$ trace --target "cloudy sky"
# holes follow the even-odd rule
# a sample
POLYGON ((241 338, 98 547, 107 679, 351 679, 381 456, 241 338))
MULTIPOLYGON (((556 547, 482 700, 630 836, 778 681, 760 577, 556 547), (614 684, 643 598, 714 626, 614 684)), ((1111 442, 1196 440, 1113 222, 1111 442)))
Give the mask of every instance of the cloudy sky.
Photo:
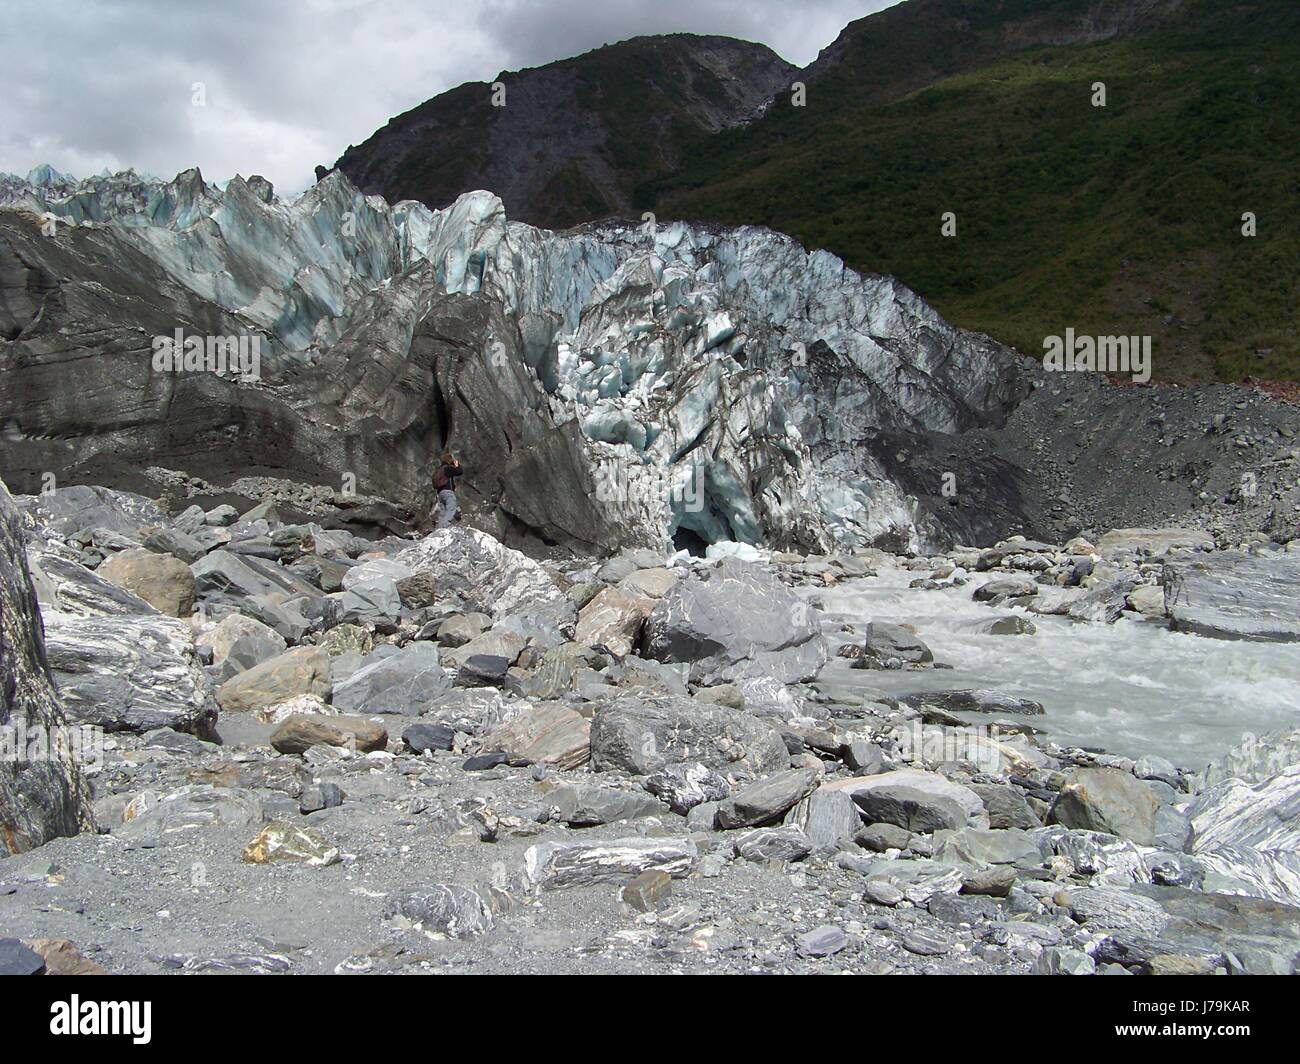
POLYGON ((75 176, 130 167, 165 177, 197 164, 209 180, 260 172, 287 195, 310 185, 316 163, 331 164, 350 143, 360 143, 390 117, 465 81, 491 81, 500 71, 538 65, 636 35, 673 32, 724 34, 765 43, 794 64, 805 65, 849 22, 898 0, 299 0, 0 0, 0 172, 24 173, 42 161, 75 176))

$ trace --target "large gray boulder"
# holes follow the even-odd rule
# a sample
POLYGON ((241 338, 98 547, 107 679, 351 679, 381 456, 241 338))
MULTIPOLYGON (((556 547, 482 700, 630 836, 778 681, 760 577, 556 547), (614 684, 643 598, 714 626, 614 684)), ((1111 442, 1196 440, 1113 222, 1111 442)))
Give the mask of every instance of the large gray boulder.
POLYGON ((210 674, 218 684, 240 673, 284 652, 288 645, 281 635, 257 620, 237 613, 232 613, 195 638, 199 650, 210 652, 212 670, 210 674))
POLYGON ((1287 729, 1283 729, 1260 736, 1248 733, 1239 744, 1219 759, 1207 766, 1200 778, 1206 787, 1234 778, 1253 783, 1266 781, 1292 765, 1300 764, 1300 725, 1287 729))
POLYGON ((816 788, 820 773, 814 768, 783 771, 756 781, 744 787, 722 802, 717 810, 716 823, 719 828, 726 830, 744 827, 757 827, 775 822, 816 788))
POLYGON ((865 667, 896 662, 911 664, 929 663, 935 661, 932 651, 915 633, 901 625, 877 622, 867 624, 864 636, 864 647, 862 659, 865 667))
POLYGON ((102 529, 123 533, 133 533, 145 526, 164 526, 169 524, 167 516, 153 500, 132 493, 98 486, 71 485, 39 495, 21 497, 18 504, 40 523, 61 536, 68 537, 85 530, 102 529))
POLYGON ((1300 614, 1295 606, 1300 599, 1300 554, 1277 552, 1254 554, 1223 552, 1165 563, 1165 606, 1175 629, 1221 638, 1276 642, 1300 641, 1300 614))
POLYGON ((760 566, 729 559, 702 576, 680 580, 659 602, 645 622, 642 640, 643 655, 662 662, 689 662, 692 683, 709 685, 745 678, 768 677, 787 684, 813 679, 828 660, 828 649, 815 611, 760 566))
MULTIPOLYGON (((31 750, 29 739, 51 735, 50 730, 64 728, 67 724, 47 663, 41 619, 26 562, 24 528, 6 486, 0 481, 0 735, 14 754, 31 750)), ((72 835, 92 826, 89 788, 75 759, 68 757, 4 757, 0 757, 0 855, 30 850, 55 837, 72 835)))
POLYGON ((556 889, 608 883, 623 883, 647 869, 658 869, 675 878, 685 877, 694 865, 698 849, 690 839, 669 839, 625 838, 605 841, 575 841, 545 842, 529 847, 524 853, 524 874, 530 883, 546 889, 556 889))
POLYGON ((78 562, 57 554, 28 548, 28 560, 33 584, 42 609, 80 617, 152 614, 158 611, 135 593, 108 580, 78 562))
POLYGON ((1107 833, 1147 846, 1155 844, 1157 814, 1159 805, 1150 787, 1127 772, 1112 768, 1079 768, 1070 774, 1050 810, 1047 823, 1077 829, 1107 833))
POLYGON ((546 793, 544 800, 552 819, 561 821, 573 827, 597 826, 663 814, 664 806, 660 801, 643 793, 585 784, 561 785, 546 793))
POLYGON ((568 628, 570 636, 576 619, 576 606, 544 567, 521 553, 507 547, 491 536, 472 528, 457 527, 440 530, 396 555, 393 561, 415 573, 427 575, 432 580, 438 600, 450 599, 466 610, 487 614, 495 622, 511 616, 548 619, 555 625, 568 628))
POLYGON ((46 615, 48 659, 70 719, 96 725, 108 731, 146 732, 163 726, 209 739, 216 738, 214 728, 218 708, 210 683, 199 661, 189 623, 159 614, 80 618, 51 612, 46 615))
POLYGON ((790 757, 781 736, 768 724, 744 712, 668 694, 655 695, 644 689, 623 695, 599 708, 591 724, 591 747, 593 767, 598 771, 618 769, 640 775, 649 775, 676 763, 697 762, 727 775, 743 778, 760 777, 788 767, 790 757))
POLYGON ((190 567, 200 599, 209 604, 227 605, 239 609, 244 608, 248 600, 260 595, 308 595, 314 597, 322 594, 319 590, 287 569, 274 563, 251 555, 237 554, 227 550, 217 550, 205 556, 190 567))
POLYGON ((368 663, 335 686, 332 700, 334 707, 343 712, 365 715, 380 713, 419 716, 452 686, 452 677, 440 666, 438 650, 429 642, 414 642, 395 654, 368 663))
POLYGON ((1228 779, 1214 785, 1198 795, 1189 810, 1192 824, 1192 852, 1228 847, 1242 847, 1300 854, 1300 764, 1294 764, 1268 779, 1254 784, 1238 779, 1228 779))
POLYGON ((900 769, 872 776, 858 777, 822 784, 818 791, 843 792, 850 796, 867 822, 892 824, 912 832, 925 833, 948 829, 955 830, 969 826, 983 828, 988 826, 988 819, 980 796, 967 787, 949 780, 940 774, 916 769, 900 769))

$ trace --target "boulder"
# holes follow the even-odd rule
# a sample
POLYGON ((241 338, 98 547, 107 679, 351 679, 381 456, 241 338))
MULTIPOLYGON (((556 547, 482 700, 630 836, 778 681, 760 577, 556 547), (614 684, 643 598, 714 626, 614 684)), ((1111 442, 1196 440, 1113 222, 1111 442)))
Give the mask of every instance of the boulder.
POLYGON ((554 820, 558 820, 572 827, 596 826, 663 814, 664 810, 662 803, 646 794, 614 788, 582 784, 560 785, 546 793, 544 801, 554 820))
POLYGON ((210 651, 212 664, 219 666, 227 659, 240 643, 255 656, 256 660, 246 664, 241 661, 240 671, 269 658, 285 652, 288 647, 283 637, 269 627, 254 619, 237 613, 231 613, 214 626, 198 635, 194 641, 199 649, 210 651))
POLYGON ((123 551, 106 559, 97 570, 98 575, 137 595, 161 613, 176 617, 189 617, 196 601, 196 586, 194 577, 186 563, 168 554, 160 554, 141 548, 123 551))
POLYGON ((873 622, 866 626, 861 660, 865 667, 892 662, 915 663, 929 663, 934 661, 933 652, 911 631, 901 625, 873 622))
POLYGON ((963 880, 962 869, 937 864, 926 860, 891 860, 880 858, 872 860, 865 871, 868 877, 866 885, 868 896, 875 900, 882 898, 898 900, 877 901, 878 904, 895 904, 904 899, 919 907, 928 905, 932 899, 942 895, 954 895, 960 892, 963 880))
POLYGON ((47 660, 41 617, 27 565, 24 524, 4 483, 0 480, 0 746, 14 755, 0 757, 0 856, 28 851, 58 836, 68 836, 93 827, 90 790, 75 757, 44 757, 29 760, 18 753, 29 748, 27 740, 41 734, 57 734, 67 723, 47 660))
POLYGON ((160 797, 139 795, 126 808, 122 828, 115 828, 113 833, 135 838, 166 841, 171 835, 186 839, 195 831, 209 828, 240 829, 261 824, 264 820, 264 808, 261 799, 255 791, 243 788, 219 787, 208 784, 191 784, 160 797))
POLYGON ((1206 788, 1230 779, 1238 779, 1251 783, 1264 782, 1291 766, 1300 763, 1300 725, 1257 736, 1248 733, 1240 743, 1221 758, 1208 766, 1200 776, 1206 788))
POLYGON ((1215 546, 1213 536, 1204 530, 1171 527, 1158 529, 1136 528, 1114 529, 1104 534, 1097 542, 1097 548, 1106 558, 1114 558, 1124 554, 1135 554, 1154 557, 1165 554, 1172 550, 1213 550, 1215 546))
POLYGON ((1154 584, 1140 584, 1127 594, 1127 604, 1130 609, 1147 617, 1154 618, 1164 617, 1166 613, 1165 606, 1165 593, 1162 586, 1154 584))
POLYGON ((754 862, 765 862, 769 861, 790 862, 801 860, 813 852, 813 842, 802 829, 795 825, 776 828, 762 828, 745 833, 732 844, 737 857, 754 862))
POLYGON ((930 706, 952 713, 969 713, 1031 715, 1043 715, 1045 710, 1042 704, 1031 700, 1018 698, 991 690, 951 690, 947 691, 921 692, 897 695, 895 701, 915 707, 930 706))
POLYGON ((1038 595, 1039 587, 1038 582, 1026 577, 1009 577, 992 579, 976 588, 972 597, 978 601, 996 604, 1009 600, 1017 600, 1029 598, 1038 595))
POLYGON ((337 616, 340 622, 372 626, 384 632, 394 631, 402 612, 402 604, 395 580, 385 576, 375 576, 364 583, 360 583, 351 588, 328 597, 337 604, 337 616))
POLYGON ((796 937, 796 950, 803 957, 821 958, 831 956, 848 947, 849 939, 842 929, 833 925, 823 925, 796 937))
POLYGON ((25 945, 41 956, 45 963, 45 975, 94 976, 109 974, 108 969, 85 956, 70 940, 62 938, 34 938, 23 940, 25 945))
POLYGON ((1300 554, 1281 552, 1258 554, 1220 552, 1193 559, 1166 562, 1164 575, 1165 607, 1175 629, 1218 638, 1273 642, 1294 642, 1300 640, 1300 618, 1295 607, 1300 598, 1300 554))
POLYGON ((780 734, 768 724, 744 713, 678 696, 637 691, 619 697, 599 708, 591 724, 591 748, 593 767, 598 771, 617 769, 644 776, 674 764, 696 762, 735 777, 763 776, 787 767, 790 758, 780 734))
POLYGON ((1042 863, 1041 853, 1034 837, 1019 829, 990 829, 965 828, 955 831, 937 833, 934 839, 933 856, 936 863, 979 867, 993 865, 1016 865, 1035 868, 1042 863))
POLYGON ((293 714, 279 724, 270 737, 270 745, 282 754, 302 754, 314 746, 344 747, 362 753, 386 749, 388 736, 383 726, 360 717, 341 715, 309 715, 293 714))
POLYGON ((634 597, 614 587, 609 587, 598 593, 580 612, 574 636, 575 641, 588 646, 602 646, 616 656, 622 657, 630 653, 637 640, 644 620, 653 604, 643 598, 634 597))
POLYGON ((1043 825, 1023 795, 1013 787, 993 784, 972 784, 971 789, 979 795, 984 804, 991 829, 1016 829, 1033 830, 1043 825))
POLYGON ((136 615, 157 613, 156 609, 134 593, 108 580, 75 561, 38 550, 33 545, 28 547, 28 562, 32 580, 42 611, 62 613, 74 617, 136 615))
POLYGON ((1229 847, 1246 847, 1264 851, 1300 853, 1300 764, 1293 764, 1276 775, 1260 782, 1252 783, 1239 779, 1228 779, 1213 785, 1198 795, 1189 810, 1192 828, 1192 853, 1229 847))
POLYGON ((187 565, 197 561, 207 553, 207 547, 192 535, 178 528, 158 528, 145 536, 142 546, 153 552, 172 556, 187 565))
POLYGON ((774 822, 816 788, 820 773, 814 768, 780 772, 753 782, 720 803, 716 818, 717 827, 724 830, 760 826, 774 822))
POLYGON ((674 878, 686 877, 694 865, 697 855, 696 845, 689 839, 643 838, 625 838, 616 840, 547 842, 528 847, 524 855, 524 873, 529 882, 546 889, 556 889, 605 883, 622 883, 648 870, 659 870, 674 878))
POLYGON ((674 812, 684 816, 693 808, 705 802, 718 803, 729 796, 731 789, 727 780, 700 762, 683 762, 669 765, 662 769, 647 776, 643 782, 645 789, 667 803, 674 812))
POLYGON ((294 649, 263 662, 223 683, 217 690, 217 698, 224 712, 248 712, 277 704, 298 695, 308 694, 328 698, 331 691, 329 656, 318 647, 307 646, 294 649))
POLYGON ((851 796, 841 791, 822 790, 818 788, 796 806, 791 815, 792 822, 802 828, 814 846, 814 852, 821 854, 832 854, 841 849, 851 849, 861 828, 861 818, 851 796))
POLYGON ((703 575, 682 579, 662 598, 646 620, 642 640, 642 655, 662 662, 689 662, 691 683, 708 685, 751 677, 768 677, 785 684, 814 679, 828 659, 828 650, 816 612, 759 565, 728 559, 703 575))
POLYGON ((163 726, 213 739, 218 706, 197 654, 190 625, 186 621, 160 615, 77 618, 50 612, 46 617, 46 647, 48 659, 69 717, 83 723, 98 725, 109 731, 145 732, 163 726))
POLYGON ((1138 576, 1131 574, 1122 574, 1112 579, 1105 580, 1086 591, 1084 595, 1070 603, 1065 615, 1076 621, 1095 623, 1114 623, 1121 615, 1128 604, 1129 597, 1138 585, 1138 576))
POLYGON ((451 751, 455 743, 455 731, 447 725, 418 723, 404 729, 401 736, 404 747, 413 753, 421 754, 429 750, 451 751))
POLYGON ((1034 974, 1045 975, 1093 975, 1096 970, 1096 964, 1092 957, 1080 950, 1056 947, 1050 947, 1043 950, 1035 961, 1033 968, 1034 974))
POLYGON ((452 686, 452 679, 439 663, 439 651, 429 642, 415 642, 388 656, 369 662, 334 687, 332 702, 341 711, 359 714, 400 714, 418 717, 452 686))
POLYGON ((617 589, 634 598, 645 598, 658 599, 667 594, 678 581, 679 575, 671 570, 660 567, 638 570, 621 579, 617 585, 617 589))
POLYGON ((428 888, 403 892, 391 897, 385 904, 384 915, 388 918, 399 916, 414 923, 427 932, 438 933, 453 939, 458 939, 492 930, 494 919, 491 905, 479 891, 467 887, 444 884, 436 884, 428 888))
POLYGON ((637 911, 646 913, 654 911, 664 903, 671 894, 671 876, 659 869, 649 869, 639 874, 622 889, 621 896, 624 902, 637 911))
POLYGON ((822 784, 821 789, 848 793, 867 822, 892 824, 914 833, 927 833, 945 829, 959 829, 968 826, 987 827, 987 819, 981 799, 974 791, 939 774, 915 769, 901 769, 874 776, 858 777, 822 784))
POLYGON ((511 668, 511 659, 503 655, 494 655, 474 654, 466 657, 462 660, 455 678, 455 685, 463 687, 498 687, 503 685, 511 668))
POLYGON ((468 614, 455 614, 445 619, 437 628, 437 640, 440 645, 451 648, 456 648, 464 645, 483 633, 485 624, 491 619, 482 614, 470 613, 468 614))
POLYGON ((267 825, 246 847, 241 856, 243 861, 252 864, 290 863, 321 867, 336 863, 341 859, 337 847, 332 846, 317 832, 288 823, 278 821, 267 825))
POLYGON ((1067 909, 1072 917, 1093 932, 1119 932, 1150 937, 1158 936, 1169 922, 1170 917, 1157 902, 1130 891, 1108 887, 1092 887, 1064 891, 1057 895, 1058 904, 1067 909))
POLYGON ((521 635, 503 630, 495 629, 483 633, 456 647, 442 652, 443 659, 451 666, 459 668, 470 658, 476 656, 499 657, 504 658, 512 664, 526 645, 526 639, 521 635))
POLYGON ((483 532, 464 526, 440 530, 396 555, 393 560, 416 574, 424 574, 431 578, 439 601, 449 597, 469 610, 488 614, 494 621, 518 611, 554 608, 572 615, 573 605, 549 573, 542 566, 483 532))
POLYGON ((167 516, 153 500, 128 492, 95 486, 73 485, 23 499, 23 506, 37 521, 62 537, 69 538, 82 531, 96 529, 133 533, 145 526, 165 526, 169 524, 167 516))
POLYGON ((734 684, 727 683, 698 689, 694 692, 693 696, 697 701, 724 706, 736 710, 746 710, 745 696, 740 688, 734 684))
POLYGON ((559 703, 540 703, 532 706, 484 736, 478 745, 481 751, 506 753, 512 761, 548 763, 563 769, 573 769, 585 764, 591 756, 590 734, 591 723, 575 711, 559 703))
POLYGON ((320 595, 319 590, 284 567, 250 555, 238 555, 226 549, 212 552, 190 566, 198 595, 207 603, 228 605, 240 610, 246 600, 258 595, 320 595))
POLYGON ((1112 768, 1080 768, 1071 773, 1049 811, 1048 823, 1114 835, 1145 847, 1155 843, 1156 817, 1159 804, 1148 786, 1127 772, 1112 768))
POLYGON ((343 623, 332 627, 318 639, 316 645, 326 652, 332 658, 354 653, 364 656, 370 654, 374 647, 374 638, 370 631, 358 625, 343 623))

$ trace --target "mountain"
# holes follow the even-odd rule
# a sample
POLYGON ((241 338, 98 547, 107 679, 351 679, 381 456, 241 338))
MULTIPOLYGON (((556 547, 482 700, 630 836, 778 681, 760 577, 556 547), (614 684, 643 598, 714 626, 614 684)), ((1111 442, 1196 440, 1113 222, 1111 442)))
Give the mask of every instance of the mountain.
POLYGON ((363 192, 380 194, 391 202, 410 198, 441 208, 466 191, 489 188, 501 196, 510 217, 553 229, 632 210, 632 188, 651 177, 674 172, 715 133, 746 121, 789 82, 796 69, 764 46, 726 38, 678 34, 637 38, 534 69, 500 74, 493 84, 466 83, 397 117, 359 146, 350 146, 335 165, 363 192), (503 85, 502 106, 495 106, 493 85, 503 85))
POLYGON ((616 214, 733 225, 762 224, 838 254, 855 270, 896 275, 954 322, 1040 358, 1044 339, 1072 327, 1078 334, 1152 336, 1157 380, 1299 379, 1300 220, 1292 209, 1300 183, 1300 8, 1290 0, 910 0, 850 24, 804 71, 795 71, 760 46, 689 36, 637 39, 517 75, 502 75, 509 105, 492 109, 488 85, 465 85, 402 115, 336 164, 365 191, 442 207, 462 192, 485 186, 501 193, 510 216, 557 228, 616 214), (956 215, 956 237, 941 235, 941 216, 956 215), (791 104, 795 80, 806 85, 805 106, 791 104), (1106 83, 1106 106, 1092 106, 1096 81, 1106 83), (1246 213, 1254 215, 1256 236, 1241 233, 1246 213), (725 105, 700 110, 720 94, 726 86, 725 105))
POLYGON ((767 224, 842 255, 852 266, 896 274, 953 320, 1040 357, 1044 338, 1072 326, 1078 333, 1152 335, 1157 379, 1300 378, 1296 289, 1300 284, 1300 221, 1292 208, 1300 187, 1300 6, 1285 0, 1020 0, 977 4, 948 0, 915 0, 852 24, 807 72, 807 107, 776 106, 741 133, 724 133, 648 196, 662 216, 767 224), (941 236, 941 214, 956 215, 957 237, 941 236), (1091 105, 1096 81, 1106 84, 1106 107, 1091 105), (1254 213, 1258 236, 1242 236, 1244 213, 1254 213))

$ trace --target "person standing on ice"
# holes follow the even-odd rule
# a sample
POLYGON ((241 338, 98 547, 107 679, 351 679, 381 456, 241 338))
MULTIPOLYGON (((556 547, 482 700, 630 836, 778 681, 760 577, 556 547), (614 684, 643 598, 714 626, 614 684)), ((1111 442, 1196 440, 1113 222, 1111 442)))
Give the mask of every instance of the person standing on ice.
POLYGON ((436 529, 447 528, 457 516, 459 508, 455 490, 455 480, 465 472, 462 466, 449 450, 441 456, 439 464, 435 469, 432 476, 433 486, 437 495, 437 506, 436 529))

